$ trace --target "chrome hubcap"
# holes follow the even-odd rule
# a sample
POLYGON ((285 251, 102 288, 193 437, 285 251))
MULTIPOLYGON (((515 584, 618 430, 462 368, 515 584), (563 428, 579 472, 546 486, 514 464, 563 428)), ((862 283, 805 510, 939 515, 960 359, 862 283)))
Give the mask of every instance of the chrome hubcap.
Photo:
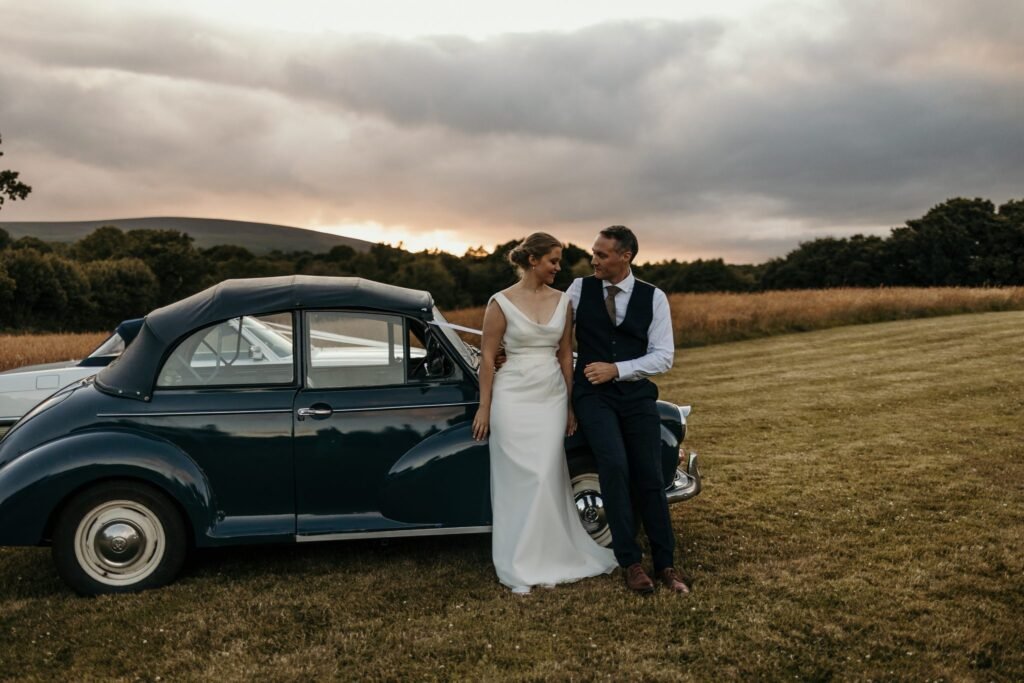
POLYGON ((102 503, 85 514, 77 527, 75 538, 75 553, 80 566, 91 578, 106 585, 117 586, 131 585, 143 580, 155 571, 164 556, 165 546, 165 535, 163 527, 155 513, 143 504, 129 500, 117 500, 102 503))
POLYGON ((145 545, 145 538, 140 529, 131 523, 122 521, 115 521, 100 528, 97 533, 95 542, 97 555, 106 563, 116 566, 123 566, 129 564, 138 557, 145 545))
POLYGON ((603 502, 599 492, 591 491, 583 491, 575 495, 575 502, 581 521, 589 533, 596 531, 605 524, 605 516, 603 502))
POLYGON ((607 520, 599 482, 596 473, 584 473, 572 478, 572 486, 575 505, 581 522, 584 528, 595 542, 606 547, 611 545, 611 535, 607 520))

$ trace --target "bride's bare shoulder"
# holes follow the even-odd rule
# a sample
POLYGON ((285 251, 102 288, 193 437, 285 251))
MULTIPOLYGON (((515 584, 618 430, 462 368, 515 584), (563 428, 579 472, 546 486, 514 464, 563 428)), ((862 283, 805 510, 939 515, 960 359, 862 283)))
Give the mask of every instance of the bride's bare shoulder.
POLYGON ((547 298, 551 300, 558 299, 565 293, 560 290, 554 288, 550 286, 545 285, 546 292, 545 293, 547 298))
POLYGON ((495 303, 500 295, 507 299, 510 298, 509 294, 513 288, 510 287, 496 292, 492 294, 488 302, 489 303, 495 303))
POLYGON ((513 285, 498 292, 494 295, 495 297, 499 294, 509 301, 515 304, 518 298, 517 288, 513 285))
POLYGON ((500 299, 504 298, 509 301, 513 299, 507 295, 511 288, 508 288, 494 293, 490 298, 486 306, 486 310, 496 310, 500 312, 502 311, 502 307, 500 299))

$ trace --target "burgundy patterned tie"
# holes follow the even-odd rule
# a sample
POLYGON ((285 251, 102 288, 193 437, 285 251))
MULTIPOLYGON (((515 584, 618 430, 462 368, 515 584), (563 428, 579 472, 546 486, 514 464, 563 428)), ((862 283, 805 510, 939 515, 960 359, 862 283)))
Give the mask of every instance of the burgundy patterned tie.
POLYGON ((611 285, 606 288, 606 298, 605 303, 606 309, 613 325, 613 326, 617 325, 616 309, 615 302, 615 296, 621 289, 615 285, 611 285))

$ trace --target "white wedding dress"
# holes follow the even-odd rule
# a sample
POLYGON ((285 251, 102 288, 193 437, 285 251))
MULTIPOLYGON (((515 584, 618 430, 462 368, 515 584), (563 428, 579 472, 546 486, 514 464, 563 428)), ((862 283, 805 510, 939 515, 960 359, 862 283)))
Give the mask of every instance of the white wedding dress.
POLYGON ((528 318, 502 292, 493 296, 507 320, 504 341, 507 361, 496 374, 493 387, 489 445, 493 518, 492 557, 500 582, 518 592, 528 592, 530 586, 563 583, 610 572, 618 567, 612 551, 596 544, 582 526, 571 493, 564 444, 567 416, 567 390, 556 353, 566 322, 568 297, 563 293, 551 319, 543 326, 528 318))

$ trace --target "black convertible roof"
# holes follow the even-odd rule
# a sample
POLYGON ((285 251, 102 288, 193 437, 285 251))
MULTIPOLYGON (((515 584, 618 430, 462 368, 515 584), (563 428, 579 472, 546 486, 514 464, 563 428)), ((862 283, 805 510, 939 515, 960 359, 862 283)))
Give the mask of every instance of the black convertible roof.
POLYGON ((432 319, 433 301, 429 292, 399 287, 354 277, 295 276, 227 280, 184 299, 154 311, 147 315, 138 334, 119 359, 102 370, 96 377, 96 386, 106 393, 148 401, 165 358, 180 339, 203 327, 244 315, 260 315, 297 309, 359 308, 398 313, 432 319))

